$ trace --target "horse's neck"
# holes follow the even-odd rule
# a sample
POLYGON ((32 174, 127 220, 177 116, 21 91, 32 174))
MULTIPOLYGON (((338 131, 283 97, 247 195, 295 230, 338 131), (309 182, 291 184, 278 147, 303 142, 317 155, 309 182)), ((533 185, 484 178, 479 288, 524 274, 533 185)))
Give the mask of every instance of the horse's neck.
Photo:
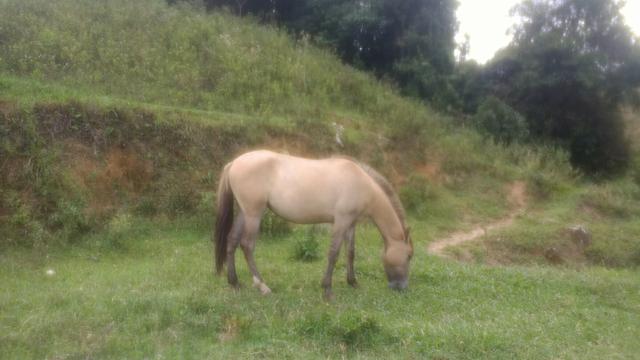
POLYGON ((387 246, 390 241, 404 241, 404 227, 401 221, 387 196, 384 193, 380 192, 372 203, 369 213, 382 235, 387 246))

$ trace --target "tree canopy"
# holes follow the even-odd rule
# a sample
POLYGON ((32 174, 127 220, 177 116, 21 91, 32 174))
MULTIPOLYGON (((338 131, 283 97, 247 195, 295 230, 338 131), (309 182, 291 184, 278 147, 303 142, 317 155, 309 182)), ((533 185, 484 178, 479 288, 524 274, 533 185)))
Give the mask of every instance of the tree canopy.
POLYGON ((503 99, 526 117, 531 133, 542 139, 553 139, 565 145, 570 150, 573 163, 590 172, 613 172, 624 169, 629 159, 629 151, 620 114, 621 107, 624 103, 637 102, 637 89, 640 84, 640 52, 637 39, 626 25, 620 12, 621 3, 611 0, 555 0, 537 1, 527 0, 518 5, 513 11, 522 19, 515 29, 513 42, 496 56, 480 73, 479 82, 483 84, 483 92, 503 99))

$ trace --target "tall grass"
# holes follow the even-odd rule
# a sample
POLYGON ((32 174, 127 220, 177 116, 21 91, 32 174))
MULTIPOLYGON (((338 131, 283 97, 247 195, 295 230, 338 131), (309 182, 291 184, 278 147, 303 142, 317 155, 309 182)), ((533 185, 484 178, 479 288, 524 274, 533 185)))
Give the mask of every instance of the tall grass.
POLYGON ((396 96, 389 86, 380 84, 367 75, 341 64, 329 53, 309 45, 306 39, 295 40, 283 31, 223 13, 205 13, 202 9, 190 7, 170 7, 160 0, 124 1, 61 0, 53 2, 42 0, 3 0, 0 4, 0 72, 64 84, 94 93, 114 95, 140 101, 195 108, 264 115, 285 115, 289 117, 326 117, 335 112, 351 113, 386 121, 429 116, 424 107, 396 96))

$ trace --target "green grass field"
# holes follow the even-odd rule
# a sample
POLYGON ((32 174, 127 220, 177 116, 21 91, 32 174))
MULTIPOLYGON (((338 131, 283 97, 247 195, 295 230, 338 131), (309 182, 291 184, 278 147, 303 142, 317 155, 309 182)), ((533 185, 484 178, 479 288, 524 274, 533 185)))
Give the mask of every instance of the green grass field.
MULTIPOLYGON (((340 63, 334 55, 280 30, 222 12, 206 14, 200 9, 166 6, 163 1, 0 0, 0 295, 0 359, 141 358, 313 358, 568 359, 637 358, 640 353, 640 156, 635 144, 635 164, 625 177, 604 181, 585 178, 570 167, 567 152, 547 145, 494 143, 452 116, 439 114, 423 104, 399 96, 394 86, 340 63), (240 152, 260 147, 317 157, 338 153, 354 156, 380 170, 395 185, 408 212, 415 248, 408 292, 388 291, 381 260, 382 241, 372 225, 362 224, 356 234, 356 271, 360 288, 347 287, 343 258, 334 274, 335 302, 323 302, 320 284, 329 240, 326 231, 316 230, 320 249, 304 248, 316 261, 297 261, 296 246, 311 235, 303 226, 286 233, 281 222, 269 216, 256 249, 256 262, 273 293, 263 298, 253 287, 240 250, 236 257, 243 289, 230 290, 224 277, 213 276, 210 235, 219 169, 240 152), (427 245, 457 231, 469 230, 504 218, 514 207, 507 194, 514 183, 525 184, 526 205, 511 225, 444 253, 475 261, 456 262, 427 254, 427 245), (594 239, 587 249, 576 254, 564 229, 575 224, 586 225, 594 239), (555 247, 563 261, 553 267, 543 253, 555 247), (344 125, 343 146, 336 145, 333 123, 344 125)), ((630 124, 638 117, 628 112, 630 124)))
MULTIPOLYGON (((481 358, 635 358, 640 351, 640 274, 636 271, 594 267, 577 270, 546 267, 490 267, 457 263, 426 255, 426 237, 418 230, 415 235, 416 249, 408 291, 400 293, 388 291, 380 259, 382 241, 371 225, 361 225, 357 234, 356 269, 360 287, 354 290, 346 285, 342 258, 334 274, 335 302, 328 304, 322 300, 319 282, 325 266, 325 256, 314 262, 302 262, 292 259, 294 239, 305 234, 300 227, 284 238, 262 237, 256 251, 258 265, 274 293, 265 297, 252 287, 242 255, 238 254, 239 274, 244 287, 237 292, 228 287, 224 278, 212 276, 210 236, 206 226, 188 221, 180 225, 158 222, 133 223, 128 231, 94 236, 83 245, 62 251, 55 249, 43 252, 21 249, 6 251, 0 256, 0 348, 4 358, 227 358, 231 356, 246 358, 337 358, 342 357, 474 359, 481 358)), ((327 249, 328 240, 321 237, 321 254, 327 249)))

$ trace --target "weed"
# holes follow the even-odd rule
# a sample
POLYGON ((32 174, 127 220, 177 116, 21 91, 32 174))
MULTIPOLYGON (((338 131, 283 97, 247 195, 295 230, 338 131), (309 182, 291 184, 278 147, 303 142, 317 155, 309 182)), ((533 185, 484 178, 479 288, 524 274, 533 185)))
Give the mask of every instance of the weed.
POLYGON ((142 197, 138 202, 134 209, 134 213, 138 215, 143 216, 150 217, 156 215, 158 212, 158 207, 156 203, 158 201, 154 197, 149 196, 145 197, 142 197))
POLYGON ((293 248, 293 258, 300 261, 308 262, 316 260, 319 258, 319 243, 317 237, 321 232, 320 227, 313 225, 306 228, 303 237, 297 237, 294 243, 293 248))

